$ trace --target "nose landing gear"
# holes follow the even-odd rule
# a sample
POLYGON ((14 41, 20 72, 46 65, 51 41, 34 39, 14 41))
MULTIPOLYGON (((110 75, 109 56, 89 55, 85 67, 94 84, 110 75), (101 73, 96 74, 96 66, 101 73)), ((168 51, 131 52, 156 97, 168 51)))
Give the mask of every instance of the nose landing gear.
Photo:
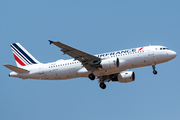
POLYGON ((155 71, 154 69, 153 72, 156 76, 157 72, 156 69, 155 71))
POLYGON ((153 70, 153 74, 155 74, 156 76, 157 72, 155 69, 155 65, 152 65, 153 70))

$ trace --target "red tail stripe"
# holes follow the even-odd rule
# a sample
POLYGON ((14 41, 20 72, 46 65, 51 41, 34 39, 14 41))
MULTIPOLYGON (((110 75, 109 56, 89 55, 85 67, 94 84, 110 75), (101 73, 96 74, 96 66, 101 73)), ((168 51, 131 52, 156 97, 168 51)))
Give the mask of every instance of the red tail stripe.
POLYGON ((25 64, 13 53, 15 60, 22 66, 26 66, 26 64, 25 64))

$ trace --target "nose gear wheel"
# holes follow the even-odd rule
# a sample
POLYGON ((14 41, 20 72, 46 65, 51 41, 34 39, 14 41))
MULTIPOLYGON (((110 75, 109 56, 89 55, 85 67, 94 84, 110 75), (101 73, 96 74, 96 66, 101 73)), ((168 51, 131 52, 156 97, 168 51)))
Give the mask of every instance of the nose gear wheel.
POLYGON ((157 72, 155 69, 156 68, 155 65, 152 65, 153 70, 153 74, 155 74, 156 76, 157 72))

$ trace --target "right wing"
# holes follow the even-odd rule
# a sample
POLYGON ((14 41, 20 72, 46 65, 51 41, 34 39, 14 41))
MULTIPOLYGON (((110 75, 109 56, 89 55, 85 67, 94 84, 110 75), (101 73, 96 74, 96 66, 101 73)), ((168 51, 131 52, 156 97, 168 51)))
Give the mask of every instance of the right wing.
POLYGON ((61 48, 61 50, 63 53, 68 55, 72 57, 76 60, 80 61, 87 70, 91 70, 92 66, 96 64, 100 63, 100 61, 101 59, 95 56, 84 52, 69 46, 64 44, 60 42, 56 42, 49 40, 50 44, 53 44, 60 48, 61 48))

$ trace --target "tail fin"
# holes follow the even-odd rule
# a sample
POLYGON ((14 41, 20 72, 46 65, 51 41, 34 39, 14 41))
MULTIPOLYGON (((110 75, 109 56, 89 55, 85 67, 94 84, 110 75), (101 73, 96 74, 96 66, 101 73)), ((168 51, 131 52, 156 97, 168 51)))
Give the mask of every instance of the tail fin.
POLYGON ((14 43, 12 44, 11 45, 11 46, 15 60, 18 67, 22 66, 26 66, 34 64, 36 64, 41 63, 33 57, 25 48, 18 43, 14 43))

